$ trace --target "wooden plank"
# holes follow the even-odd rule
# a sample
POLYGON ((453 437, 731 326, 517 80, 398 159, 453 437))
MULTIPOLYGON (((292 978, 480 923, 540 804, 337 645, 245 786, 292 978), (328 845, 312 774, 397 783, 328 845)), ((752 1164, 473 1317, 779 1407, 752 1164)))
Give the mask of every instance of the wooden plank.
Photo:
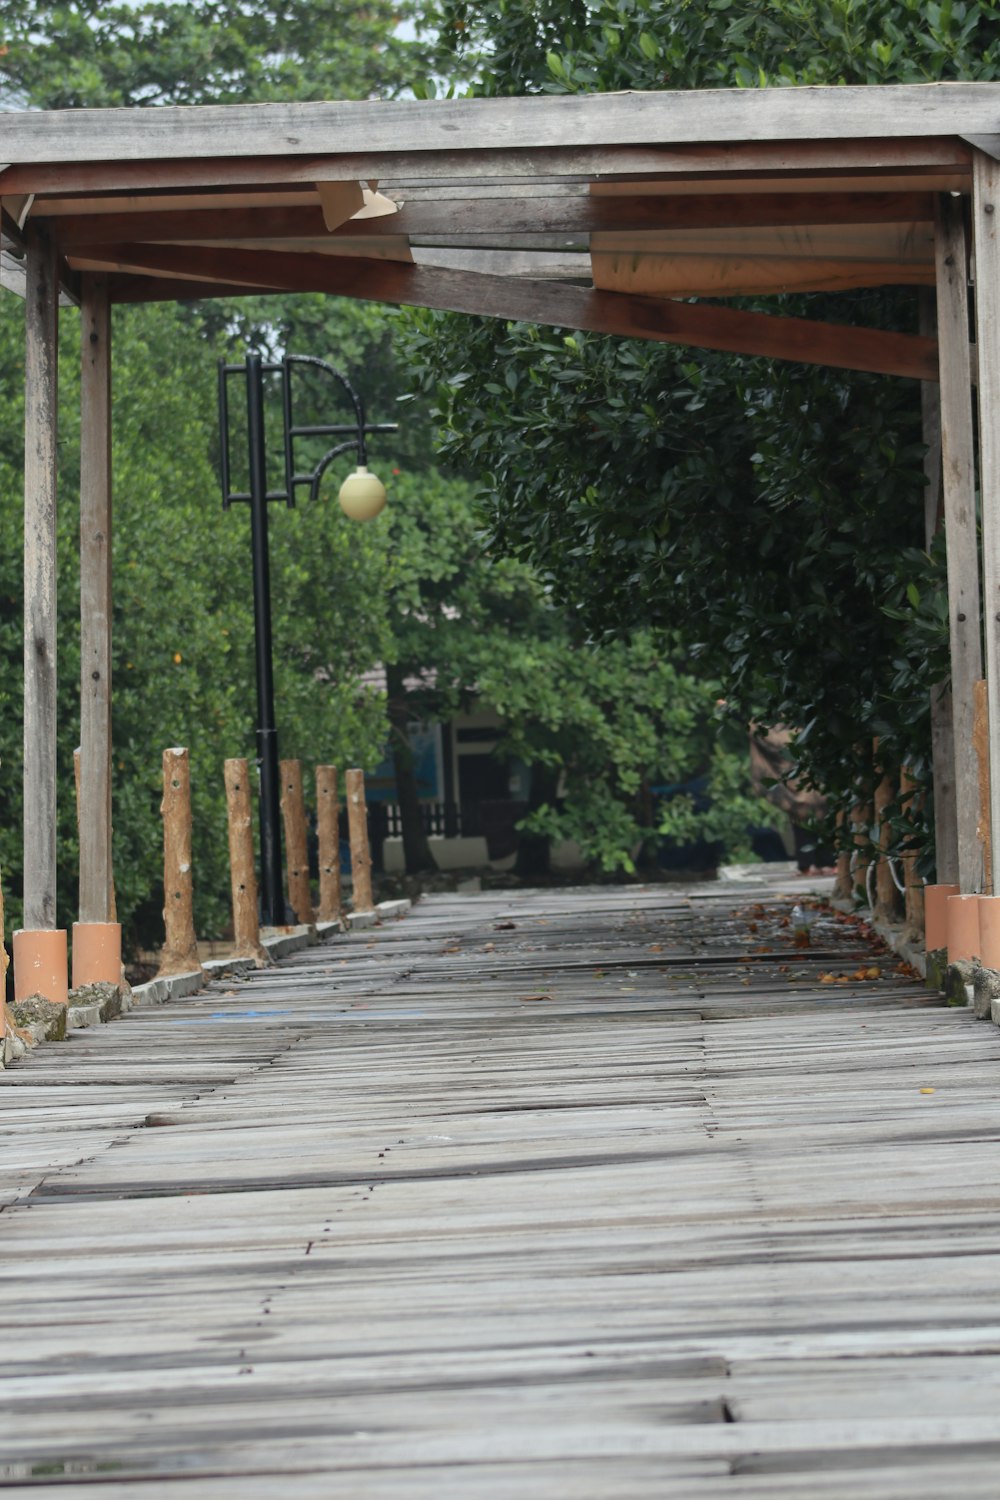
MULTIPOLYGON (((1000 1168, 993 1145, 1000 1122, 995 1080, 1000 1034, 910 988, 908 1009, 892 1009, 895 979, 873 981, 863 1011, 808 986, 787 1014, 740 1011, 707 1025, 696 1008, 706 971, 740 959, 751 936, 775 958, 789 957, 788 910, 765 875, 754 888, 700 887, 430 895, 406 921, 314 947, 276 969, 46 1049, 3 1078, 0 1128, 17 1128, 20 1171, 0 1176, 0 1270, 7 1340, 3 1482, 16 1495, 53 1482, 72 1500, 199 1495, 313 1499, 365 1489, 385 1500, 538 1499, 725 1500, 733 1485, 760 1500, 833 1500, 848 1487, 861 1500, 993 1499, 1000 1437, 995 1401, 998 1327, 981 1313, 995 1293, 1000 1168), (689 954, 686 1013, 626 993, 613 1013, 600 997, 609 955, 650 975, 689 954), (529 965, 574 966, 560 1003, 527 1000, 519 972, 529 965)), ((821 942, 855 952, 857 931, 819 914, 821 942)))
MULTIPOLYGON (((638 338, 857 369, 929 380, 937 378, 937 350, 933 339, 746 312, 740 310, 600 292, 552 283, 508 283, 503 277, 390 263, 371 264, 346 257, 300 256, 170 247, 117 246, 104 248, 108 270, 124 263, 187 278, 204 275, 229 288, 242 282, 250 290, 320 290, 339 295, 529 321, 638 338)), ((115 297, 121 296, 120 283, 115 283, 115 297)))
POLYGON ((0 193, 7 195, 206 187, 288 185, 349 178, 389 180, 406 177, 419 182, 495 179, 536 181, 547 174, 581 179, 673 174, 695 177, 736 172, 761 173, 872 172, 953 173, 952 189, 967 189, 972 149, 953 136, 845 140, 797 141, 792 153, 785 143, 749 142, 740 138, 716 144, 606 144, 597 148, 577 142, 529 151, 505 145, 468 150, 455 147, 431 154, 411 149, 403 131, 393 150, 378 151, 368 142, 354 152, 341 148, 304 156, 289 154, 282 158, 240 154, 199 158, 181 155, 171 159, 62 161, 13 164, 0 175, 0 193))
POLYGON ((29 930, 52 929, 56 926, 57 734, 56 670, 57 644, 56 577, 58 294, 58 262, 54 244, 44 232, 26 235, 25 369, 24 626, 24 928, 29 930))
MULTIPOLYGON (((444 236, 554 234, 780 226, 934 223, 934 196, 928 192, 876 193, 721 193, 713 196, 669 195, 606 197, 590 194, 551 198, 521 197, 405 202, 397 214, 342 223, 333 233, 336 238, 393 234, 444 236)), ((64 254, 81 245, 117 240, 170 242, 328 237, 321 208, 315 204, 274 204, 230 207, 218 196, 211 207, 178 210, 153 204, 142 211, 62 214, 53 229, 64 254)), ((44 207, 36 204, 35 213, 44 217, 44 207)))
POLYGON ((982 858, 978 835, 978 772, 974 748, 975 684, 982 675, 979 568, 975 486, 975 472, 964 207, 961 200, 940 199, 936 238, 937 304, 944 524, 947 552, 949 620, 959 882, 964 893, 982 890, 982 858))
POLYGON ((111 649, 112 585, 111 372, 111 317, 108 287, 104 278, 85 276, 81 312, 81 446, 80 525, 81 549, 81 726, 79 818, 80 848, 79 912, 81 923, 101 923, 113 921, 112 820, 112 672, 111 649))
POLYGON ((988 684, 989 754, 991 797, 991 843, 994 850, 1000 849, 1000 430, 996 416, 1000 410, 1000 241, 997 220, 1000 215, 1000 162, 979 151, 974 156, 974 187, 972 217, 976 278, 976 320, 979 351, 979 439, 983 558, 983 614, 985 625, 986 680, 988 684))
POLYGON ((989 83, 935 83, 922 85, 771 88, 454 100, 406 100, 112 109, 8 113, 3 121, 4 157, 16 163, 223 157, 241 157, 251 145, 254 156, 296 156, 328 151, 334 142, 338 152, 459 151, 637 144, 843 140, 904 137, 916 138, 992 132, 996 122, 996 89, 989 83))

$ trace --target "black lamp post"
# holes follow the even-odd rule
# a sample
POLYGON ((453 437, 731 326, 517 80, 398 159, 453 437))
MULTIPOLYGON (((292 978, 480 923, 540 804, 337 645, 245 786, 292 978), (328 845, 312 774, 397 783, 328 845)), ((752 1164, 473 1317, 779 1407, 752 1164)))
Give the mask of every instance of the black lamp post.
POLYGON ((325 361, 311 356, 286 355, 279 363, 265 363, 259 354, 248 354, 244 365, 218 364, 218 380, 223 509, 238 501, 250 505, 257 693, 257 749, 260 771, 261 915, 264 925, 281 925, 285 919, 280 834, 279 762, 274 699, 267 504, 277 500, 294 507, 296 489, 308 484, 310 498, 316 500, 323 474, 336 456, 355 448, 358 468, 341 486, 340 504, 354 519, 368 519, 379 513, 385 501, 384 487, 367 469, 366 435, 370 432, 395 432, 398 424, 366 425, 362 399, 345 376, 325 361), (350 398, 356 418, 352 424, 295 425, 293 410, 292 371, 304 366, 316 367, 337 382, 350 398), (249 491, 236 493, 231 489, 230 474, 228 382, 233 377, 244 377, 246 388, 249 491), (280 374, 283 407, 284 489, 268 489, 264 417, 264 374, 280 374), (295 470, 294 441, 328 436, 347 437, 327 451, 312 469, 302 474, 295 470))

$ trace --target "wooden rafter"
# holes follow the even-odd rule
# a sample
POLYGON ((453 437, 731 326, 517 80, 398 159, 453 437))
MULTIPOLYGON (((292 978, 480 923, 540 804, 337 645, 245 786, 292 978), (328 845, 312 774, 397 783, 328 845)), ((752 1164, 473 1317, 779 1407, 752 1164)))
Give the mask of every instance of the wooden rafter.
MULTIPOLYGON (((650 231, 661 229, 748 228, 764 226, 839 225, 882 223, 933 223, 935 198, 929 193, 813 193, 766 194, 721 193, 711 196, 651 196, 603 197, 590 194, 550 200, 520 197, 416 202, 403 205, 398 214, 344 223, 334 233, 336 237, 400 235, 448 237, 650 231)), ((303 204, 227 208, 224 202, 201 209, 62 215, 52 225, 62 249, 118 240, 163 242, 327 237, 320 206, 303 204)))
POLYGON ((947 184, 936 181, 935 188, 967 186, 971 172, 971 147, 956 138, 878 138, 858 140, 790 141, 676 145, 573 144, 519 149, 502 147, 459 150, 450 145, 434 152, 419 152, 398 144, 407 139, 401 126, 395 149, 379 150, 370 144, 348 151, 339 140, 335 150, 281 157, 256 155, 151 157, 147 159, 68 161, 57 154, 50 160, 17 160, 0 174, 0 194, 120 192, 177 189, 278 186, 348 178, 409 179, 415 182, 533 181, 548 176, 581 180, 675 176, 680 180, 700 180, 714 175, 728 179, 735 173, 762 174, 873 173, 953 174, 947 184))
MULTIPOLYGON (((161 282, 175 277, 189 295, 230 295, 241 286, 244 292, 319 291, 356 298, 463 312, 753 355, 930 380, 937 380, 937 346, 931 338, 749 312, 721 306, 639 297, 541 281, 509 282, 502 276, 385 262, 374 264, 353 258, 171 247, 117 245, 90 251, 87 264, 109 271, 143 272, 161 282)), ((120 278, 111 283, 117 300, 144 300, 141 283, 129 297, 120 278)))

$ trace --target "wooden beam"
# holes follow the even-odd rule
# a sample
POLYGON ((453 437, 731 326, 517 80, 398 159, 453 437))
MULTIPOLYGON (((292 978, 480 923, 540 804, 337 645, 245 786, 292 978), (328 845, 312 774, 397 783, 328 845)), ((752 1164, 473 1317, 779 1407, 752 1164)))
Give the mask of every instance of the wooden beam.
POLYGON ((24 612, 24 833, 23 856, 24 929, 31 931, 56 928, 57 840, 56 740, 57 730, 56 668, 57 651, 56 554, 58 302, 58 261, 54 244, 44 232, 35 231, 26 236, 25 369, 24 612))
POLYGON ((985 632, 989 741, 991 847, 1000 851, 1000 228, 1000 163, 993 157, 977 150, 974 160, 973 239, 976 269, 976 315, 979 358, 979 431, 983 559, 983 609, 985 632))
MULTIPOLYGON (((955 775, 954 733, 950 683, 948 679, 931 687, 930 701, 936 882, 958 886, 958 847, 955 775)), ((943 518, 941 504, 942 486, 941 403, 939 383, 921 382, 922 435, 925 448, 924 471, 926 481, 924 511, 926 547, 929 551, 943 518)), ((925 288, 919 295, 919 333, 929 337, 937 336, 936 292, 925 288)))
POLYGON ((975 715, 975 685, 982 675, 979 568, 975 486, 975 468, 964 208, 961 200, 943 196, 939 203, 936 237, 937 304, 944 518, 947 559, 953 729, 954 739, 959 883, 964 894, 981 891, 982 863, 978 836, 978 774, 973 738, 975 715))
POLYGON ((102 923, 112 921, 111 788, 111 723, 112 511, 111 488, 111 319, 107 279, 87 274, 83 277, 82 328, 80 537, 81 543, 81 745, 79 910, 81 923, 102 923))
POLYGON ((11 112, 3 116, 4 158, 15 163, 243 156, 250 142, 256 156, 294 156, 328 152, 334 142, 338 152, 458 152, 588 146, 600 148, 608 143, 673 146, 679 143, 780 142, 935 136, 994 132, 997 118, 997 91, 992 83, 946 83, 912 85, 720 89, 438 100, 376 100, 11 112))
POLYGON ((319 205, 280 205, 227 208, 224 200, 202 209, 63 215, 52 226, 64 254, 84 245, 118 240, 163 242, 303 238, 377 238, 387 235, 434 236, 450 240, 458 237, 539 234, 550 235, 667 230, 896 223, 934 223, 934 196, 929 193, 722 193, 710 196, 637 195, 606 197, 584 193, 572 198, 496 198, 457 200, 428 200, 404 205, 396 215, 346 222, 329 235, 319 205))
POLYGON ((967 186, 972 149, 955 137, 775 142, 722 142, 715 144, 571 145, 523 150, 503 146, 470 150, 447 149, 429 153, 411 150, 402 131, 394 149, 378 151, 368 144, 352 152, 344 149, 305 155, 200 157, 179 154, 167 159, 63 161, 16 162, 0 174, 0 194, 88 193, 238 187, 282 187, 348 178, 411 181, 418 183, 496 180, 537 182, 540 177, 612 180, 639 177, 694 179, 738 173, 773 173, 777 176, 856 173, 953 173, 955 189, 967 186))
POLYGON ((651 340, 922 379, 938 378, 936 342, 917 336, 749 312, 721 306, 632 296, 548 282, 516 281, 471 272, 325 256, 129 245, 103 247, 101 254, 109 272, 130 264, 158 276, 178 275, 187 295, 194 277, 206 277, 203 295, 213 295, 211 277, 230 292, 241 283, 247 291, 316 291, 368 300, 428 307, 651 340))

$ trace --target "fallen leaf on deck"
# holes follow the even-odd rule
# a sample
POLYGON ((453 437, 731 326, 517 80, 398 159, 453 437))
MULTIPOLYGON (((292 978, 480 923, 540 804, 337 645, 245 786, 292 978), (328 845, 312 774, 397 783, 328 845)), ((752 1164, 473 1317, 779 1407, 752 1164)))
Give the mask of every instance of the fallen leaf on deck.
POLYGON ((935 1089, 931 1087, 924 1087, 926 1088, 921 1088, 919 1092, 922 1094, 927 1095, 935 1093, 935 1089))

